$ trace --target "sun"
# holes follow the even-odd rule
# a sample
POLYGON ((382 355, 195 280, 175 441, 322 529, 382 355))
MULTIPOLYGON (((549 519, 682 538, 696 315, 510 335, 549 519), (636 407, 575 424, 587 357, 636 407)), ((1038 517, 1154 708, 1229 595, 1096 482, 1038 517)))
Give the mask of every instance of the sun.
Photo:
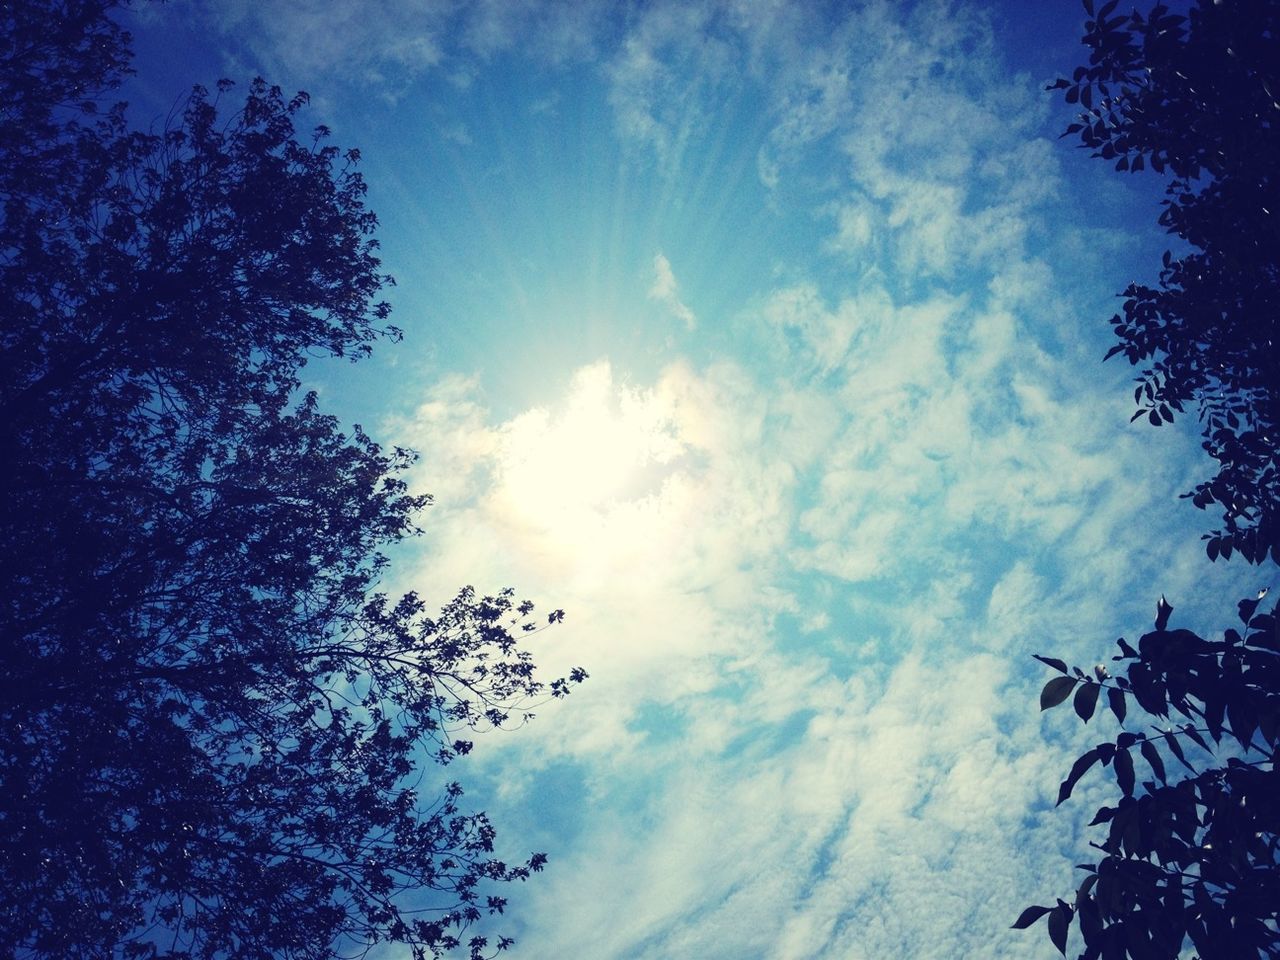
POLYGON ((662 471, 685 451, 678 426, 663 399, 649 391, 634 390, 615 384, 610 364, 602 361, 576 371, 564 400, 553 409, 538 407, 523 414, 507 424, 503 475, 501 479, 502 495, 522 514, 556 523, 607 513, 612 507, 650 495, 662 471))

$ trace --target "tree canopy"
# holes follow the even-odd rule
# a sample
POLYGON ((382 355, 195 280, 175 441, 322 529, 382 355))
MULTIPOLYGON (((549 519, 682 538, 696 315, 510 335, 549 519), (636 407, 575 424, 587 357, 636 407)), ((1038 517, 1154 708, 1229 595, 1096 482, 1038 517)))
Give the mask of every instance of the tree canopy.
POLYGON ((1037 657, 1060 674, 1043 687, 1041 709, 1050 709, 1070 698, 1081 721, 1090 722, 1104 693, 1104 705, 1126 729, 1078 757, 1058 791, 1058 805, 1069 799, 1077 783, 1096 766, 1108 768, 1120 795, 1116 803, 1099 806, 1090 824, 1104 828, 1098 863, 1080 865, 1085 874, 1072 903, 1028 907, 1014 925, 1027 926, 1046 915, 1049 935, 1064 955, 1069 925, 1075 921, 1085 945, 1080 958, 1178 958, 1188 938, 1203 960, 1271 957, 1280 952, 1280 776, 1273 762, 1280 739, 1280 654, 1275 605, 1266 611, 1259 596, 1239 603, 1240 627, 1227 627, 1221 639, 1207 639, 1187 629, 1169 629, 1171 609, 1161 598, 1153 630, 1141 636, 1136 649, 1120 638, 1117 674, 1100 665, 1088 672, 1051 657, 1037 657))
POLYGON ((1115 0, 1094 13, 1091 2, 1083 42, 1090 49, 1089 62, 1052 85, 1082 112, 1066 130, 1094 155, 1130 172, 1151 171, 1168 177, 1159 223, 1182 242, 1177 251, 1165 253, 1156 286, 1135 282, 1124 291, 1123 311, 1111 319, 1118 341, 1107 356, 1121 354, 1143 369, 1135 392, 1136 414, 1156 425, 1171 421, 1190 404, 1196 407, 1207 453, 1217 464, 1217 474, 1187 494, 1201 509, 1217 504, 1223 525, 1206 536, 1210 559, 1238 552, 1251 562, 1280 561, 1280 311, 1280 20, 1280 7, 1268 0, 1193 3, 1185 18, 1158 4, 1147 14, 1114 15, 1115 0))
MULTIPOLYGON (((106 102, 129 68, 129 35, 110 18, 115 0, 21 0, 0 10, 0 476, 0 591, 0 954, 12 956, 326 957, 386 939, 408 944, 419 957, 456 947, 482 915, 502 911, 501 886, 542 867, 542 853, 510 865, 494 855, 494 829, 483 813, 465 811, 457 784, 424 784, 423 760, 446 762, 470 749, 469 731, 523 721, 539 698, 563 695, 584 672, 544 684, 521 637, 536 630, 531 603, 464 589, 437 615, 415 593, 394 599, 379 591, 386 547, 411 535, 427 497, 410 494, 401 475, 414 454, 375 443, 359 426, 347 431, 299 386, 309 357, 364 357, 378 339, 394 340, 375 241, 356 151, 339 151, 322 128, 300 139, 294 126, 307 102, 256 79, 233 111, 231 83, 192 91, 179 118, 157 133, 131 129, 123 105, 106 102)), ((468 942, 472 957, 509 943, 475 934, 468 942)))
MULTIPOLYGON (((1147 14, 1114 15, 1116 0, 1097 10, 1086 0, 1089 64, 1051 85, 1084 111, 1065 132, 1120 171, 1150 170, 1169 177, 1159 223, 1183 242, 1182 251, 1164 253, 1157 287, 1136 283, 1125 289, 1123 311, 1111 320, 1118 340, 1107 356, 1123 354, 1142 369, 1135 395, 1137 414, 1155 425, 1174 421, 1188 403, 1197 407, 1206 451, 1217 464, 1217 474, 1187 494, 1200 509, 1218 504, 1224 525, 1204 536, 1210 561, 1238 553, 1251 563, 1280 562, 1277 389, 1280 385, 1280 354, 1275 345, 1280 294, 1280 133, 1280 7, 1265 0, 1196 2, 1184 18, 1159 4, 1147 14)), ((1041 691, 1042 710, 1072 699, 1078 717, 1089 723, 1101 698, 1124 730, 1078 757, 1058 791, 1060 805, 1095 766, 1109 770, 1120 798, 1099 808, 1089 826, 1106 829, 1072 901, 1026 908, 1015 928, 1046 918, 1049 936, 1064 956, 1073 923, 1083 940, 1082 960, 1176 960, 1189 942, 1203 960, 1280 956, 1280 779, 1274 766, 1280 743, 1280 641, 1276 607, 1264 608, 1266 590, 1235 605, 1242 624, 1210 636, 1168 627, 1172 608, 1161 596, 1154 626, 1134 647, 1121 638, 1115 676, 1101 663, 1088 672, 1054 657, 1037 657, 1059 673, 1041 691)))

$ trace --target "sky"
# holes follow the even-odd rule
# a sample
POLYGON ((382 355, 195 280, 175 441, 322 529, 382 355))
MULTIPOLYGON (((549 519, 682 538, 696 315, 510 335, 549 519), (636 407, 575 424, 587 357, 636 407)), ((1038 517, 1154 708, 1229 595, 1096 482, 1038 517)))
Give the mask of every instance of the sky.
POLYGON ((1071 115, 1042 88, 1076 65, 1083 14, 1075 4, 758 0, 621 3, 549 0, 175 0, 129 13, 138 51, 133 118, 158 123, 191 83, 261 76, 313 96, 308 118, 360 150, 402 340, 361 365, 319 365, 312 379, 329 411, 422 454, 411 483, 435 496, 420 538, 398 552, 390 585, 445 600, 465 583, 489 593, 508 585, 567 619, 531 641, 548 679, 581 664, 591 679, 519 731, 490 735, 448 771, 495 820, 504 856, 549 853, 548 870, 517 890, 497 931, 515 935, 520 960, 1057 957, 1043 932, 1008 929, 1024 905, 1069 895, 1106 782, 1088 776, 1063 808, 1052 806, 1072 759, 1114 728, 1083 728, 1067 708, 1041 715, 1036 696, 1050 674, 1033 652, 1091 666, 1149 627, 1162 592, 1175 607, 1174 623, 1210 632, 1229 623, 1237 598, 1264 585, 1243 565, 1206 562, 1198 538, 1208 519, 1177 496, 1207 474, 1193 426, 1129 425, 1133 370, 1104 355, 1117 293, 1132 279, 1152 280, 1164 241, 1155 224, 1159 183, 1122 177, 1057 138, 1071 115))

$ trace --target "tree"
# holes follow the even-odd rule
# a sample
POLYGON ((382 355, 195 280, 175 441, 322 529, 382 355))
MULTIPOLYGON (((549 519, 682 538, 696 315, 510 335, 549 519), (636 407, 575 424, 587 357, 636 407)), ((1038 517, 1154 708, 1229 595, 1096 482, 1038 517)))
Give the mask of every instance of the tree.
POLYGON ((1187 494, 1201 510, 1217 503, 1224 525, 1205 536, 1210 559, 1238 552, 1251 562, 1280 561, 1280 301, 1280 106, 1280 7, 1270 0, 1196 2, 1184 18, 1157 4, 1148 14, 1113 15, 1116 0, 1094 13, 1091 0, 1086 0, 1089 64, 1051 85, 1083 110, 1065 134, 1077 134, 1081 145, 1122 171, 1169 174, 1159 223, 1182 242, 1185 254, 1165 253, 1157 287, 1134 282, 1124 292, 1123 311, 1111 320, 1119 341, 1107 355, 1123 354, 1133 365, 1145 365, 1135 391, 1136 414, 1155 425, 1173 421, 1188 403, 1197 406, 1206 452, 1218 463, 1218 473, 1187 494))
MULTIPOLYGON (((1237 552, 1254 564, 1280 560, 1277 388, 1280 383, 1280 353, 1275 348, 1280 285, 1278 138, 1274 112, 1280 109, 1280 8, 1263 0, 1198 1, 1184 19, 1158 4, 1148 15, 1113 16, 1115 0, 1097 10, 1086 0, 1089 64, 1051 85, 1084 110, 1066 132, 1119 170, 1170 173, 1160 221, 1190 252, 1164 254, 1158 289, 1132 283, 1113 325, 1119 342, 1108 352, 1145 365, 1135 395, 1138 413, 1154 425, 1173 421, 1188 402, 1197 405, 1206 449, 1219 472, 1187 494, 1201 510, 1216 502, 1223 510, 1223 527, 1204 536, 1210 561, 1237 552)), ((1275 769, 1280 723, 1280 648, 1275 610, 1258 613, 1265 592, 1237 604, 1244 631, 1233 627, 1212 639, 1167 626, 1172 609, 1161 597, 1154 628, 1134 647, 1118 640, 1124 671, 1114 677, 1100 664, 1091 675, 1054 657, 1037 658, 1062 674, 1043 687, 1042 710, 1072 697, 1076 713, 1088 723, 1104 690, 1117 722, 1141 713, 1152 723, 1099 744, 1078 759, 1059 788, 1059 805, 1094 766, 1109 768, 1121 795, 1116 805, 1100 807, 1090 826, 1107 825, 1098 863, 1078 865, 1087 873, 1072 903, 1028 907, 1014 925, 1021 929, 1046 916, 1049 935, 1063 955, 1073 922, 1085 943, 1081 958, 1178 958, 1188 939, 1204 960, 1280 955, 1280 782, 1275 769), (1136 748, 1153 779, 1138 782, 1133 752, 1136 748)))
POLYGON ((1167 627, 1172 609, 1161 597, 1153 630, 1141 637, 1136 650, 1122 638, 1115 659, 1126 667, 1114 676, 1101 664, 1089 673, 1051 657, 1036 657, 1062 675, 1047 682, 1041 694, 1041 709, 1049 709, 1072 697, 1075 711, 1087 724, 1102 698, 1121 725, 1134 713, 1159 721, 1131 728, 1085 752, 1059 787, 1058 805, 1066 801, 1081 778, 1096 766, 1108 767, 1121 795, 1117 803, 1099 807, 1089 826, 1106 826, 1098 863, 1080 866, 1086 872, 1072 903, 1028 907, 1013 926, 1023 928, 1046 916, 1050 938, 1065 956, 1068 928, 1074 920, 1085 944, 1081 958, 1178 958, 1188 937, 1203 960, 1239 960, 1280 955, 1280 775, 1273 764, 1280 739, 1280 646, 1276 608, 1259 613, 1262 596, 1239 603, 1240 628, 1226 628, 1222 640, 1208 640, 1188 630, 1167 627), (1135 752, 1150 772, 1150 780, 1138 780, 1135 752))
MULTIPOLYGON (((421 958, 456 947, 476 921, 503 908, 500 887, 542 867, 542 853, 511 865, 494 856, 494 829, 483 813, 463 810, 459 786, 419 790, 426 751, 442 764, 471 749, 470 731, 522 722, 542 696, 562 697, 584 672, 544 684, 520 638, 536 629, 530 603, 463 590, 435 617, 414 593, 394 600, 378 590, 387 547, 411 535, 427 498, 410 494, 400 475, 414 455, 380 447, 357 426, 348 434, 298 387, 308 357, 365 357, 374 341, 398 337, 378 294, 391 279, 381 273, 355 151, 338 152, 323 129, 301 143, 293 126, 306 102, 256 79, 237 113, 219 115, 229 82, 212 95, 196 87, 179 119, 156 134, 130 130, 123 105, 103 103, 128 69, 130 37, 108 17, 117 0, 21 0, 0 10, 0 457, 0 590, 0 956, 322 957, 394 940, 421 958)), ((510 942, 469 939, 472 958, 510 942)))

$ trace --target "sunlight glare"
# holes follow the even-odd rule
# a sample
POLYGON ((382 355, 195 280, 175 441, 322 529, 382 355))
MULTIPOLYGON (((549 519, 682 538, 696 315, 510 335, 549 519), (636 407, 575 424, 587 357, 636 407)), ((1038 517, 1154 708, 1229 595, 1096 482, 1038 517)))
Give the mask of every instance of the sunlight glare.
POLYGON ((601 361, 576 372, 565 399, 556 409, 534 408, 507 424, 502 495, 514 512, 538 525, 557 526, 563 533, 606 515, 619 505, 657 494, 665 469, 685 448, 670 411, 659 397, 615 384, 609 363, 601 361))

